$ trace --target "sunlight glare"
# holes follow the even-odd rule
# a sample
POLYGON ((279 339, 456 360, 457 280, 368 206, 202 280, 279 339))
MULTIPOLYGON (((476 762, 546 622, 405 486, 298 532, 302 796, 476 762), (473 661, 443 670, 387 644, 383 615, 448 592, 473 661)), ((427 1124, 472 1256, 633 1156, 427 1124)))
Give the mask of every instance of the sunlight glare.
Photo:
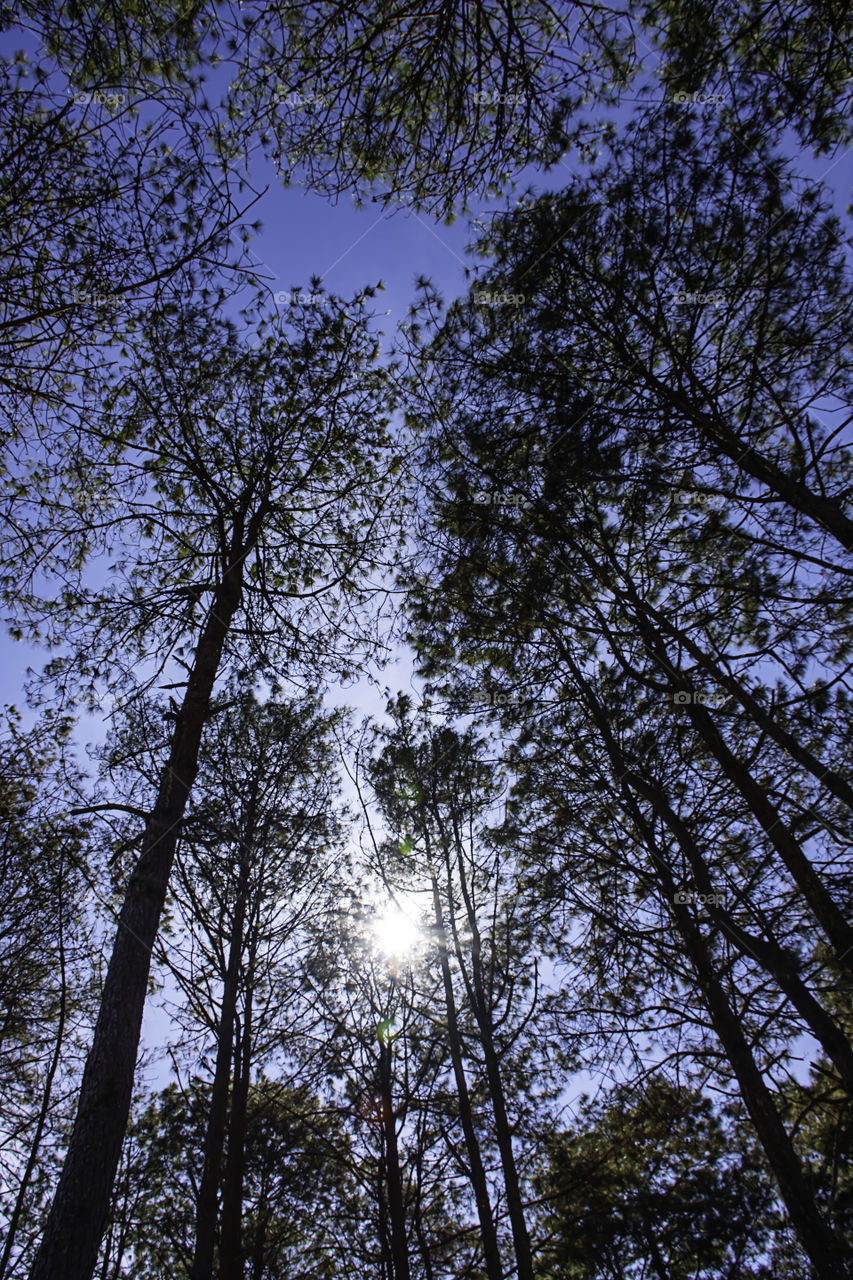
POLYGON ((402 958, 410 953, 421 937, 421 931, 412 914, 395 904, 389 904, 374 920, 372 930, 376 945, 387 958, 402 958))

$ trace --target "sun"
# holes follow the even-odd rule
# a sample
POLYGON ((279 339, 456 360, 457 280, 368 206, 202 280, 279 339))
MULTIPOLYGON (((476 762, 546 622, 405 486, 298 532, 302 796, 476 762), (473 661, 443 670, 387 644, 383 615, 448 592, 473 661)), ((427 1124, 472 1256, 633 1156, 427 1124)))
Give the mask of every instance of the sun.
POLYGON ((372 925, 372 934, 378 948, 388 959, 400 959, 410 954, 422 937, 422 932, 413 912, 393 903, 387 905, 374 919, 372 925))

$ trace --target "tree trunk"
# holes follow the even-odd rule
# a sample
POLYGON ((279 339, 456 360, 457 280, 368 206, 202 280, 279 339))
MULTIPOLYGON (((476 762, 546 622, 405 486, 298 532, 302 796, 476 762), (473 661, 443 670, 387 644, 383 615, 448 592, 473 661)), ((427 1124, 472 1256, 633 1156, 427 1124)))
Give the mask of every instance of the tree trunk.
POLYGON ((480 1040, 483 1051, 495 1126, 495 1133, 501 1160, 507 1199, 507 1205, 516 1257, 518 1280, 533 1280, 532 1254, 512 1141, 511 1128, 506 1109, 504 1090, 490 1020, 487 1025, 482 1024, 480 1040))
POLYGON ((420 1116, 418 1122, 415 1146, 412 1185, 413 1192, 411 1218, 419 1248, 422 1273, 422 1280, 435 1280, 435 1272, 429 1238, 424 1223, 423 1187, 424 1159, 422 1124, 425 1117, 420 1116))
POLYGON ((794 735, 780 725, 765 707, 753 697, 749 689, 718 664, 686 631, 675 625, 665 613, 641 599, 630 579, 625 586, 637 613, 637 622, 646 641, 654 658, 665 663, 663 668, 669 678, 673 678, 673 666, 665 659, 661 659, 657 638, 660 634, 668 634, 722 687, 739 702, 757 726, 765 732, 841 802, 853 810, 853 787, 840 775, 798 742, 794 735))
POLYGON ((252 1252, 251 1271, 252 1280, 263 1280, 266 1257, 266 1222, 262 1221, 257 1231, 252 1252))
MULTIPOLYGON (((786 952, 773 940, 753 937, 740 927, 727 912, 712 904, 708 906, 708 913, 742 954, 754 960, 771 976, 799 1013, 838 1071, 844 1087, 853 1095, 853 1050, 841 1027, 815 997, 796 971, 795 957, 786 952)), ((714 889, 707 865, 687 826, 675 812, 659 788, 647 782, 629 768, 620 755, 622 775, 648 802, 674 835, 690 866, 694 880, 701 893, 713 897, 714 889)))
POLYGON ((64 890, 62 865, 60 865, 58 915, 57 925, 60 968, 60 996, 55 1046, 47 1072, 38 1118, 7 1230, 0 1266, 0 1280, 7 1275, 19 1223, 31 1178, 36 1164, 51 1102, 54 1081, 60 1060, 67 1015, 68 999, 62 897, 64 890))
POLYGON ((242 1034, 237 1020, 237 1033, 235 1043, 235 1067, 222 1204, 219 1273, 220 1280, 243 1280, 244 1266, 242 1232, 243 1199, 246 1155, 247 1114, 252 1052, 252 999, 251 976, 248 976, 242 1034))
MULTIPOLYGON (((698 407, 688 391, 676 390, 648 365, 644 363, 642 372, 647 384, 656 391, 662 400, 672 405, 691 420, 701 434, 739 469, 758 481, 790 507, 833 535, 845 550, 853 551, 853 522, 839 503, 816 492, 783 470, 734 431, 722 415, 708 412, 698 407)), ((623 343, 619 343, 620 353, 632 368, 637 365, 636 353, 623 343)), ((688 365, 685 371, 692 382, 695 378, 694 370, 688 365)), ((699 385, 695 391, 700 400, 705 396, 704 389, 699 385)))
POLYGON ((846 1260, 844 1251, 817 1209, 813 1193, 806 1179, 800 1162, 761 1073, 756 1064, 740 1023, 730 1006, 724 990, 715 973, 704 945, 684 905, 675 905, 674 909, 685 944, 703 991, 713 1026, 736 1076, 743 1100, 774 1173, 789 1217, 819 1280, 849 1280, 849 1253, 846 1260))
POLYGON ((249 806, 248 832, 241 837, 239 877, 218 1029, 216 1061, 205 1140, 204 1163, 198 1198, 192 1280, 211 1280, 213 1273, 218 1200, 228 1109, 228 1100, 238 991, 240 962, 242 954, 249 870, 249 852, 253 836, 255 795, 249 806))
POLYGON ((625 776, 626 767, 603 710, 592 690, 572 665, 589 708, 601 736, 628 807, 644 839, 654 863, 661 888, 669 902, 708 1009, 712 1026, 737 1079, 740 1092, 777 1182, 786 1211, 819 1280, 850 1280, 850 1257, 822 1217, 795 1150, 752 1053, 741 1024, 731 1007, 704 943, 685 905, 675 901, 675 886, 669 868, 657 851, 657 844, 625 776))
POLYGON ((831 533, 846 550, 853 551, 853 522, 836 502, 823 496, 788 475, 764 455, 759 453, 726 425, 721 418, 712 418, 709 414, 694 414, 694 420, 698 420, 708 436, 734 464, 764 485, 791 507, 831 533))
MULTIPOLYGON (((390 1239, 390 1226, 387 1199, 387 1178, 386 1174, 387 1160, 381 1159, 378 1163, 377 1192, 378 1222, 378 1231, 380 1243, 382 1276, 384 1280, 395 1280, 394 1273, 394 1262, 390 1239)), ((384 1123, 381 1123, 383 1150, 384 1148, 384 1123)))
MULTIPOLYGON (((741 794, 799 889, 834 951, 836 960, 842 971, 853 979, 853 927, 845 917, 813 865, 770 800, 766 792, 728 746, 708 711, 700 705, 690 703, 687 710, 694 728, 718 763, 723 774, 741 794)), ((649 652, 671 678, 678 674, 678 666, 672 662, 640 605, 638 609, 638 624, 649 652)))
POLYGON ((670 1280, 670 1276, 668 1271, 655 1234, 655 1226, 646 1211, 642 1211, 643 1233, 648 1246, 653 1268, 659 1280, 670 1280))
POLYGON ((828 890, 821 877, 796 840, 763 789, 752 776, 748 768, 731 752, 719 733, 709 713, 702 707, 691 705, 686 709, 698 732, 718 762, 722 771, 742 795, 803 896, 831 946, 838 966, 849 977, 853 978, 853 929, 828 890))
POLYGON ((448 1043, 457 1091, 461 1123, 465 1140, 470 1170, 470 1178, 476 1201, 486 1272, 489 1280, 502 1280, 503 1270, 480 1147, 473 1121, 469 1092, 462 1059, 461 1041, 448 955, 444 920, 438 883, 432 875, 432 894, 447 1017, 448 1043))
POLYGON ((394 1280, 411 1280, 410 1274, 402 1183, 392 1091, 390 1032, 384 1042, 380 1041, 379 1072, 380 1095, 382 1106, 382 1121, 385 1151, 391 1236, 391 1252, 394 1280))
POLYGON ((146 825, 141 853, 126 890, 91 1047, 85 1066, 75 1121, 64 1164, 29 1280, 92 1280, 130 1108, 136 1060, 152 954, 165 901, 181 822, 198 765, 199 748, 228 629, 241 601, 245 546, 231 547, 230 563, 215 596, 201 635, 154 806, 146 825))
MULTIPOLYGON (((501 1073, 495 1042, 490 1005, 485 993, 481 961, 482 943, 475 909, 470 895, 459 846, 458 832, 454 832, 457 849, 456 865, 472 940, 471 958, 472 1006, 479 1033, 478 1038, 483 1053, 498 1150, 500 1156, 517 1269, 518 1280, 534 1280, 530 1240, 526 1222, 501 1073)), ((445 859, 450 883, 451 872, 450 853, 446 848, 445 859)))

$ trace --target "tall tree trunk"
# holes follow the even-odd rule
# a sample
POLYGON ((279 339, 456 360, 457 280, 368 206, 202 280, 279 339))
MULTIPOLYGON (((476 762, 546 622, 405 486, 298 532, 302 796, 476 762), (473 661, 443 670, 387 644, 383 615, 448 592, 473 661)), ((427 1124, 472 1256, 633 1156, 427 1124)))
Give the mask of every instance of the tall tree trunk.
POLYGON ((424 1222, 423 1186, 424 1138, 422 1127, 425 1118, 422 1114, 418 1119, 413 1166, 412 1190, 413 1190, 411 1218, 419 1248, 423 1280, 435 1280, 435 1271, 429 1239, 424 1222))
MULTIPOLYGON (((757 782, 748 769, 730 750, 709 713, 701 705, 689 704, 686 708, 696 731, 718 763, 722 772, 742 796, 780 858, 828 940, 839 968, 849 977, 853 979, 853 927, 833 898, 822 878, 774 806, 763 787, 757 782)), ((639 624, 650 650, 666 671, 675 677, 678 669, 671 664, 646 620, 641 620, 639 624)), ((591 693, 568 649, 558 640, 561 654, 581 687, 591 693)), ((602 732, 613 742, 606 732, 606 724, 590 703, 590 708, 602 732)))
POLYGON ((266 1260, 266 1220, 264 1219, 259 1226, 253 1246, 251 1264, 251 1280, 263 1280, 266 1260))
MULTIPOLYGON (((816 998, 797 972, 796 957, 785 951, 773 940, 754 937, 739 926, 724 909, 712 904, 707 907, 709 914, 742 954, 757 962, 775 981, 797 1010, 838 1071, 844 1087, 853 1095, 853 1049, 842 1028, 816 998)), ((620 754, 622 776, 645 798, 674 835, 687 860, 699 891, 712 898, 715 891, 707 865, 687 826, 675 812, 659 788, 648 782, 631 770, 620 754)))
MULTIPOLYGON (((378 1231, 380 1244, 382 1276, 384 1280, 395 1280, 394 1273, 394 1262, 390 1238, 390 1225, 387 1198, 387 1160, 383 1158, 378 1163, 377 1189, 378 1231)), ((384 1152, 384 1123, 380 1121, 382 1137, 382 1144, 384 1152)))
MULTIPOLYGON (((746 687, 704 650, 689 633, 677 625, 665 611, 657 608, 641 595, 625 568, 611 552, 609 559, 611 573, 607 574, 582 543, 571 542, 572 549, 587 565, 592 579, 600 581, 609 591, 628 600, 635 611, 635 620, 648 652, 674 687, 687 687, 688 683, 677 663, 671 662, 661 640, 661 635, 668 635, 695 660, 697 664, 734 698, 738 701, 757 726, 785 750, 823 786, 848 807, 853 808, 853 785, 800 744, 793 734, 784 729, 746 687)), ((567 536, 563 527, 557 527, 554 532, 563 540, 567 536)))
POLYGON ((380 1043, 379 1066, 379 1079, 388 1192, 388 1204, 390 1220, 391 1252, 394 1280, 411 1280, 409 1264, 402 1181, 396 1130, 396 1118, 393 1104, 390 1031, 380 1043))
MULTIPOLYGON (((663 401, 672 405, 690 420, 701 434, 739 469, 758 481, 790 507, 833 535, 845 550, 853 550, 853 521, 838 502, 815 491, 785 471, 736 432, 722 414, 709 412, 698 406, 706 395, 705 389, 697 382, 695 370, 688 364, 684 370, 690 382, 693 393, 670 386, 659 373, 643 362, 642 373, 648 385, 655 390, 663 401)), ((627 368, 638 364, 635 351, 623 340, 616 343, 627 368)))
MULTIPOLYGON (((748 768, 729 748, 708 711, 702 706, 691 703, 686 708, 695 730, 718 763, 722 772, 744 799, 800 891, 834 951, 836 961, 842 971, 853 979, 853 927, 837 904, 820 876, 761 785, 755 779, 748 768)), ((658 635, 640 607, 638 611, 638 624, 649 652, 671 678, 678 679, 679 667, 671 661, 658 635)))
POLYGON ((718 762, 722 771, 742 795, 800 891, 831 946, 838 966, 848 977, 853 978, 853 928, 833 898, 815 867, 806 855, 764 790, 741 761, 728 748, 709 713, 701 706, 691 705, 686 709, 698 732, 718 762))
POLYGON ((6 1233, 2 1256, 0 1260, 0 1280, 7 1275, 19 1224, 31 1178, 36 1164, 51 1102, 54 1082, 61 1055, 68 1005, 68 999, 62 895, 64 891, 64 867, 61 862, 59 878, 59 896, 57 925, 60 968, 60 995, 55 1044, 46 1076, 38 1118, 6 1233))
MULTIPOLYGON (((633 584, 628 579, 626 589, 637 612, 638 625, 646 641, 662 634, 669 634, 695 661, 705 671, 741 705, 755 724, 770 737, 842 803, 853 809, 853 787, 844 778, 805 748, 790 732, 781 726, 764 706, 753 697, 749 689, 715 661, 683 628, 677 626, 666 613, 641 599, 633 584)), ((656 643, 651 646, 653 656, 660 663, 660 652, 656 643)), ((669 677, 673 679, 673 668, 667 661, 664 669, 669 677)), ((679 672, 673 682, 678 683, 679 672)))
POLYGON ((654 1270, 660 1280, 671 1280, 655 1234, 655 1224, 651 1221, 647 1211, 642 1212, 643 1231, 654 1270))
POLYGON ((253 840, 257 784, 250 800, 245 830, 240 837, 240 860, 236 901, 229 942, 229 949, 217 1037, 217 1053, 205 1141, 203 1169, 198 1198, 192 1280, 211 1280, 213 1272, 218 1199, 228 1111, 228 1100, 241 958, 243 948, 251 847, 253 840))
POLYGON ((621 790, 653 860, 661 889, 670 903, 708 1011, 712 1025, 737 1080, 740 1092, 777 1182, 786 1211, 819 1280, 849 1280, 851 1257, 822 1218, 798 1157, 757 1064, 741 1024, 731 1005, 703 940, 684 903, 676 903, 676 887, 664 858, 658 853, 657 842, 625 776, 626 765, 597 697, 575 667, 574 671, 594 721, 600 733, 621 790))
POLYGON ((836 1238, 818 1210, 812 1189, 807 1182, 799 1159, 755 1060, 741 1025, 714 970, 705 946, 685 907, 677 904, 674 909, 687 951, 698 977, 715 1031, 735 1074, 743 1100, 774 1173, 789 1217, 819 1280, 849 1280, 852 1258, 836 1238))
MULTIPOLYGON (((468 1158, 471 1182, 477 1208, 486 1272, 489 1280, 502 1280, 503 1272, 499 1248, 479 1142, 474 1125, 468 1087, 464 1069, 460 1034, 448 954, 446 932, 439 887, 435 877, 431 872, 434 915, 445 998, 448 1043, 456 1086, 460 1117, 468 1158)), ((427 836, 427 852, 429 857, 429 844, 427 836)))
POLYGON ((840 505, 792 477, 764 455, 759 453, 732 430, 723 418, 694 412, 694 420, 698 420, 707 435, 734 464, 764 485, 791 507, 831 533, 846 550, 853 551, 853 522, 840 505))
POLYGON ((243 1280, 244 1265, 242 1231, 243 1199, 246 1156, 247 1115, 252 1055, 252 978, 250 973, 247 978, 243 1026, 241 1035, 238 1018, 236 1022, 235 1065, 221 1216, 219 1280, 243 1280))
MULTIPOLYGON (((518 1280, 533 1280, 532 1252, 512 1139, 512 1132, 507 1111, 503 1083, 495 1041, 490 1004, 486 996, 482 967, 482 942, 475 908, 471 898, 462 860, 461 844, 458 831, 453 832, 457 852, 456 867, 472 939, 471 956, 471 988, 469 994, 478 1030, 478 1038, 483 1054, 496 1138, 501 1163, 517 1269, 518 1280)), ((448 889, 452 896, 450 848, 445 848, 445 862, 448 875, 448 889)))
POLYGON ((137 1053, 152 956, 167 892, 180 826, 198 766, 199 747, 228 630, 241 601, 245 546, 234 537, 227 569, 217 590, 200 637, 182 706, 175 725, 168 761, 162 772, 157 798, 146 825, 141 853, 127 886, 101 1000, 93 1040, 84 1071, 75 1121, 64 1164, 29 1280, 92 1280, 130 1109, 137 1053))
POLYGON ((495 1126, 495 1134, 501 1161, 507 1200, 507 1206, 516 1257, 518 1280, 533 1280, 533 1271, 531 1247, 512 1142, 511 1128, 506 1108, 504 1089, 489 1016, 480 1022, 480 1041, 483 1053, 495 1126))

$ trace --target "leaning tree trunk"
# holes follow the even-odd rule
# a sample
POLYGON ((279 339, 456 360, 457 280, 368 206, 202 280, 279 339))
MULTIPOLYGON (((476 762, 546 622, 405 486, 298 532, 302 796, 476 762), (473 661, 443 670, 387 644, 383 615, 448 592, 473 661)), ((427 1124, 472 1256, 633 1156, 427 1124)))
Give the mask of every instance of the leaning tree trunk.
POLYGON ((793 734, 780 725, 763 704, 756 700, 751 690, 702 648, 689 632, 678 626, 666 612, 642 599, 631 581, 627 580, 624 587, 636 611, 637 622, 651 653, 674 684, 679 682, 681 673, 674 677, 677 667, 661 654, 660 636, 668 635, 712 678, 717 686, 725 689, 731 698, 737 700, 753 722, 832 794, 849 808, 853 810, 853 786, 837 772, 800 743, 793 734))
POLYGON ((833 951, 835 961, 848 978, 853 978, 853 928, 816 869, 788 828, 762 786, 755 780, 750 771, 727 746, 708 712, 702 707, 691 705, 687 709, 690 718, 709 750, 717 760, 724 774, 738 790, 757 819, 823 931, 833 951))
POLYGON ((697 430, 714 448, 718 448, 737 468, 759 482, 791 508, 831 534, 848 551, 853 551, 853 522, 838 501, 813 490, 777 465, 772 459, 761 453, 733 429, 723 413, 706 411, 700 407, 690 392, 669 387, 662 376, 647 366, 643 371, 647 384, 693 423, 697 430))
POLYGON ((504 1087, 489 1014, 484 1006, 478 1014, 479 1038, 483 1054, 495 1128, 495 1135, 501 1161, 507 1200, 507 1204, 519 1280, 534 1280, 531 1243, 526 1221, 524 1205, 512 1141, 512 1129, 506 1107, 504 1087))
POLYGON ((141 853, 127 886, 101 1000, 93 1040, 84 1071, 73 1129, 61 1175, 29 1280, 92 1280, 130 1109, 136 1060, 153 950, 167 893, 180 827, 197 769, 200 743, 227 634, 241 599, 246 546, 235 537, 230 549, 229 566, 216 593, 199 640, 192 669, 153 808, 147 820, 141 853))
MULTIPOLYGON (((853 1047, 839 1024, 816 998, 798 973, 795 956, 784 951, 775 941, 756 937, 748 933, 724 910, 714 905, 708 907, 709 915, 744 956, 756 962, 771 976, 799 1013, 838 1071, 843 1086, 853 1096, 853 1047)), ((624 779, 650 803, 655 812, 674 835, 687 860, 698 889, 710 899, 714 898, 714 888, 709 869, 686 824, 674 810, 658 787, 648 782, 628 767, 621 756, 620 770, 624 779)))
POLYGON ((652 858, 663 896, 670 904, 709 1014, 712 1026, 736 1077, 742 1098, 776 1180, 787 1213, 818 1280, 850 1280, 852 1258, 821 1215, 803 1167, 754 1056, 743 1027, 731 1003, 703 939, 685 905, 677 901, 675 882, 664 859, 658 854, 654 834, 636 800, 626 775, 634 776, 619 749, 604 712, 596 696, 574 666, 573 672, 578 680, 587 705, 602 738, 621 791, 652 858))
POLYGON ((694 415, 705 435, 738 467, 767 487, 794 510, 802 514, 832 534, 846 551, 853 551, 853 522, 837 502, 818 493, 792 477, 764 455, 760 454, 733 431, 721 416, 700 413, 694 415))
MULTIPOLYGON (((700 705, 692 703, 685 707, 694 729, 717 761, 723 774, 740 793, 776 851, 832 947, 837 964, 848 978, 853 978, 853 928, 816 869, 784 821, 764 788, 753 776, 749 769, 728 746, 709 712, 700 705)), ((672 672, 678 670, 642 611, 638 609, 638 621, 647 649, 665 671, 672 672)))
POLYGON ((674 909, 687 952, 694 966, 709 1012, 712 1024, 735 1074, 743 1100, 777 1181, 785 1208, 818 1280, 849 1280, 851 1260, 820 1214, 800 1161, 753 1055, 741 1025, 714 970, 704 944, 685 906, 678 904, 674 909))

